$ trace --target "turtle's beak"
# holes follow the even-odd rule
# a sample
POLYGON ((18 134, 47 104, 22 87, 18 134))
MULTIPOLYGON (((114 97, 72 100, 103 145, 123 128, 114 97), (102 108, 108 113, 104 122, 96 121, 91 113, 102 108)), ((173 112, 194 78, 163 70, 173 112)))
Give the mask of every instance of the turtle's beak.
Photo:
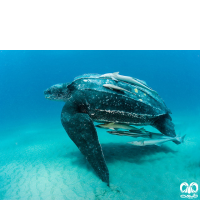
POLYGON ((48 89, 44 91, 44 95, 48 94, 49 90, 50 89, 48 89))
POLYGON ((46 99, 50 99, 51 95, 50 90, 48 89, 44 91, 44 94, 46 99))

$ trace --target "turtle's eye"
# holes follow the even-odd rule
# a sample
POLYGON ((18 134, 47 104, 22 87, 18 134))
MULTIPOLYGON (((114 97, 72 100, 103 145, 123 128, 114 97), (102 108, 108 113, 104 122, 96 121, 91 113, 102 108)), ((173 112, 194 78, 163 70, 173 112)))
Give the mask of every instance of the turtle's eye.
POLYGON ((45 96, 46 95, 51 94, 51 90, 48 89, 44 91, 45 96))
POLYGON ((60 88, 54 88, 52 92, 58 94, 62 91, 60 88))
POLYGON ((45 89, 44 94, 48 94, 49 91, 46 90, 45 89))

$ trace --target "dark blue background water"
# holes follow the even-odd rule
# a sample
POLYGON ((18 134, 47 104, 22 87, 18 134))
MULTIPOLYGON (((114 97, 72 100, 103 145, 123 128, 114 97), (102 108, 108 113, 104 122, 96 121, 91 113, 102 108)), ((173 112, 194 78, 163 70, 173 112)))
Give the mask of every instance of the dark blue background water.
POLYGON ((47 101, 42 94, 44 90, 54 84, 73 81, 74 77, 87 73, 97 73, 101 74, 115 72, 119 71, 123 75, 135 77, 146 81, 148 85, 158 92, 160 96, 164 99, 168 107, 172 110, 173 114, 180 113, 186 114, 188 112, 196 114, 199 112, 200 82, 200 51, 0 51, 0 118, 1 126, 13 127, 16 124, 38 121, 50 121, 59 120, 61 109, 64 103, 47 101))

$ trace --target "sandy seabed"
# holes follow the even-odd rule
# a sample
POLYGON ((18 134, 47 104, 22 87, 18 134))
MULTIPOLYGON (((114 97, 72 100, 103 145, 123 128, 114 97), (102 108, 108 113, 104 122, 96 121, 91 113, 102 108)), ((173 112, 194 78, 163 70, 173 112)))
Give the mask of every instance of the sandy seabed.
MULTIPOLYGON (((100 140, 110 174, 110 187, 101 181, 90 166, 87 161, 70 139, 60 124, 54 125, 37 125, 37 123, 32 126, 20 127, 5 130, 1 130, 0 139, 0 199, 5 200, 19 199, 22 200, 63 200, 67 199, 71 200, 78 199, 142 199, 167 199, 174 200, 181 199, 180 185, 183 181, 189 183, 194 182, 200 184, 200 126, 191 122, 179 118, 179 120, 175 121, 177 133, 186 134, 185 143, 181 145, 177 145, 171 142, 166 143, 160 147, 154 146, 136 147, 126 143, 133 140, 131 137, 109 135, 104 129, 97 129, 100 140)), ((197 194, 200 196, 200 190, 197 194)))

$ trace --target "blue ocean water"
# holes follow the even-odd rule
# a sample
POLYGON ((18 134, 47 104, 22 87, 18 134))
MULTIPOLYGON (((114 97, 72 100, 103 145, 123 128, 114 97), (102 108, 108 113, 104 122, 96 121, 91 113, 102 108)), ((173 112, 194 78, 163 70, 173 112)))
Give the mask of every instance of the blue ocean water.
POLYGON ((200 51, 0 51, 0 154, 0 199, 134 199, 181 199, 180 184, 184 182, 195 182, 200 185, 200 105, 199 101, 200 97, 199 89, 200 85, 200 51), (135 77, 146 81, 149 86, 158 92, 172 112, 172 117, 176 127, 176 132, 181 135, 186 134, 185 143, 178 145, 169 142, 160 147, 145 147, 137 148, 126 143, 131 138, 109 135, 105 130, 97 129, 99 137, 110 173, 110 188, 99 179, 78 149, 68 137, 61 124, 60 119, 61 110, 64 104, 63 102, 47 101, 44 97, 43 91, 53 85, 59 83, 71 82, 77 76, 87 73, 103 73, 121 72, 119 74, 135 77))

